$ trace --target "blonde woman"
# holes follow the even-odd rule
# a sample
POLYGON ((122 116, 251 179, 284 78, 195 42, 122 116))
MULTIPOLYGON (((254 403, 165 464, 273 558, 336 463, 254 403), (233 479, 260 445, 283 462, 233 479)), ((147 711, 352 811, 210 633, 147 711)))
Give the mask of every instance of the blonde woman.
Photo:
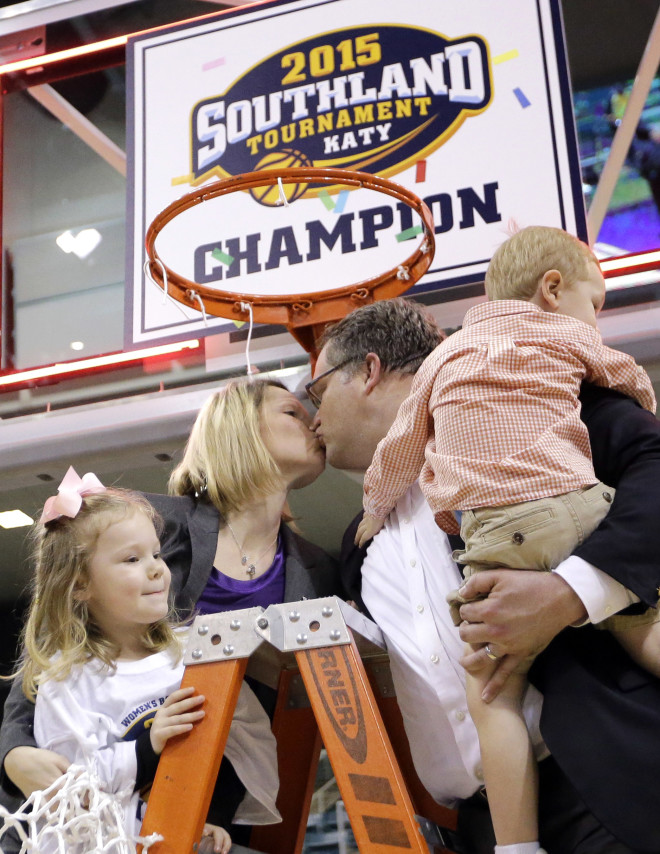
POLYGON ((310 485, 324 469, 324 452, 310 426, 310 417, 301 403, 279 383, 259 380, 233 383, 210 398, 203 407, 191 431, 183 459, 170 478, 170 496, 148 496, 167 522, 162 551, 176 580, 177 606, 187 612, 195 607, 204 613, 319 597, 340 592, 336 566, 324 552, 304 540, 288 526, 288 491, 310 485))
MULTIPOLYGON (((320 549, 305 541, 286 524, 288 517, 287 497, 290 490, 311 484, 324 469, 324 452, 310 427, 311 419, 299 400, 276 381, 260 380, 231 382, 211 397, 201 410, 192 429, 181 464, 174 470, 170 482, 170 496, 148 495, 148 499, 164 518, 165 528, 161 538, 163 557, 171 572, 175 605, 182 616, 197 610, 206 613, 343 593, 335 562, 320 549)), ((14 686, 7 702, 0 737, 3 800, 48 787, 69 764, 57 754, 36 748, 32 733, 33 707, 14 686)), ((232 776, 232 769, 224 762, 226 775, 232 776)), ((236 800, 241 796, 241 787, 236 784, 236 800)), ((215 824, 225 824, 216 816, 211 817, 215 824)))

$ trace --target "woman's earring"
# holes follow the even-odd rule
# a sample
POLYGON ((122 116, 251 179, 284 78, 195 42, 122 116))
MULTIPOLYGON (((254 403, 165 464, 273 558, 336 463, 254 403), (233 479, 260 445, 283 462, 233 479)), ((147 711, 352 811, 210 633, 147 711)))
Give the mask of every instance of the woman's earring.
POLYGON ((206 475, 202 475, 202 483, 199 488, 194 494, 195 498, 199 498, 202 495, 207 493, 208 488, 208 484, 206 475))

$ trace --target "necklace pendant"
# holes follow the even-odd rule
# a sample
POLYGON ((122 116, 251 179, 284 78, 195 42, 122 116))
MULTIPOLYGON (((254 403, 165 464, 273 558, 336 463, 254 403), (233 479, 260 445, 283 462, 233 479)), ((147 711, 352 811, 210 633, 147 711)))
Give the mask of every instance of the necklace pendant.
POLYGON ((247 564, 248 560, 247 556, 245 555, 244 554, 241 558, 241 563, 244 567, 247 564))
POLYGON ((256 571, 256 567, 254 564, 250 564, 246 571, 249 577, 253 578, 256 571))

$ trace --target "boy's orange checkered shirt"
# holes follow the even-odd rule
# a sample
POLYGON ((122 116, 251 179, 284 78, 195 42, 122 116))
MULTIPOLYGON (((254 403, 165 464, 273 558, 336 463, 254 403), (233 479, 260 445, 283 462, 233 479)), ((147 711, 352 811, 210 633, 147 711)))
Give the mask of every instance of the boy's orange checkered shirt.
POLYGON ((644 408, 655 413, 655 396, 647 373, 628 355, 604 346, 599 332, 588 324, 567 316, 546 312, 528 301, 504 300, 482 303, 467 311, 463 328, 440 344, 422 365, 389 433, 380 443, 364 481, 364 510, 383 519, 417 478, 440 526, 449 533, 459 532, 453 511, 512 504, 565 493, 595 483, 587 430, 580 418, 579 390, 583 380, 614 389, 636 399, 644 408))

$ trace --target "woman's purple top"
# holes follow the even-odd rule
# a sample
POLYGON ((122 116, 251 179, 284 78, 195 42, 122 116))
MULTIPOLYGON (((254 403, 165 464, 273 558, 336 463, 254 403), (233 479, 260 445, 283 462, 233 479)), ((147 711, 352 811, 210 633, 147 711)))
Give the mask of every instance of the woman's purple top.
POLYGON ((283 540, 281 534, 278 539, 277 547, 273 562, 268 570, 257 578, 241 580, 224 575, 214 566, 212 570, 206 586, 197 604, 198 613, 205 614, 244 609, 259 606, 266 608, 272 604, 284 601, 285 577, 285 557, 283 540))

